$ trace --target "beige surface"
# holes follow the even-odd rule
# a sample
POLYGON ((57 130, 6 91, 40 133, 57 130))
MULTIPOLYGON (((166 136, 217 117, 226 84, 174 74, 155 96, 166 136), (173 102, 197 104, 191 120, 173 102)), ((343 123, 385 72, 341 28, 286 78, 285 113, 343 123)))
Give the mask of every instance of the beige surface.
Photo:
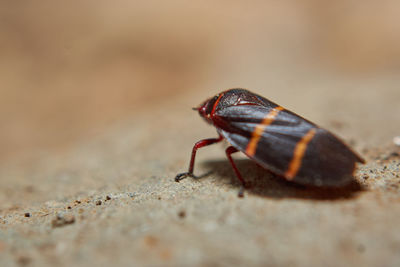
POLYGON ((400 149, 391 142, 400 132, 399 122, 400 106, 398 37, 391 34, 400 23, 394 23, 396 2, 387 1, 379 7, 382 13, 375 13, 377 6, 369 4, 360 9, 341 0, 327 10, 315 1, 287 4, 259 3, 253 6, 221 2, 184 5, 173 1, 165 6, 154 3, 126 6, 121 3, 110 6, 104 2, 71 8, 50 3, 46 6, 2 4, 3 55, 0 63, 1 87, 0 218, 0 266, 30 265, 35 266, 160 266, 398 266, 400 262, 400 149), (238 86, 246 87, 302 115, 339 135, 368 161, 355 173, 355 182, 348 187, 334 190, 320 190, 294 185, 274 176, 243 157, 234 155, 239 168, 252 186, 242 199, 237 198, 239 185, 224 154, 223 144, 201 149, 198 156, 195 172, 200 174, 212 170, 212 174, 198 181, 189 178, 177 184, 173 179, 176 173, 186 170, 192 145, 202 138, 215 137, 215 132, 191 108, 221 90, 238 86), (365 23, 366 19, 375 21, 374 28, 365 23))

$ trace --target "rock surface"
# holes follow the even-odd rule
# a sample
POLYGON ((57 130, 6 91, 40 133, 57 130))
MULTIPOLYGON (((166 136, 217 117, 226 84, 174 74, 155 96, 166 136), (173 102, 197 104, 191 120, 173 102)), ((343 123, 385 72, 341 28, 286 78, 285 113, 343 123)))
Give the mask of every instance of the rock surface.
MULTIPOLYGON (((383 137, 384 122, 375 117, 367 106, 372 102, 377 102, 376 97, 362 101, 346 99, 361 105, 341 105, 342 109, 333 112, 343 115, 340 120, 322 108, 319 122, 330 127, 360 151, 367 161, 355 174, 355 182, 346 188, 327 190, 303 187, 286 182, 259 167, 249 160, 235 156, 239 168, 251 184, 243 199, 237 197, 239 186, 219 144, 199 151, 195 172, 200 173, 212 170, 212 174, 200 180, 186 179, 177 184, 173 179, 176 173, 186 170, 192 145, 197 140, 215 135, 212 129, 187 107, 198 102, 200 93, 191 93, 171 101, 119 123, 92 140, 85 141, 62 154, 44 156, 33 164, 3 166, 1 170, 0 191, 0 266, 31 264, 35 266, 73 265, 156 266, 254 265, 273 266, 396 266, 400 261, 400 234, 397 230, 400 220, 400 148, 389 142, 383 145, 369 145, 373 141, 361 138, 366 131, 383 137), (352 115, 359 107, 363 117, 352 115), (338 128, 332 119, 346 125, 338 128)), ((306 96, 286 101, 293 106, 308 103, 306 96)), ((321 96, 319 100, 330 106, 340 105, 338 101, 321 96)), ((201 99, 209 95, 201 93, 201 99)))

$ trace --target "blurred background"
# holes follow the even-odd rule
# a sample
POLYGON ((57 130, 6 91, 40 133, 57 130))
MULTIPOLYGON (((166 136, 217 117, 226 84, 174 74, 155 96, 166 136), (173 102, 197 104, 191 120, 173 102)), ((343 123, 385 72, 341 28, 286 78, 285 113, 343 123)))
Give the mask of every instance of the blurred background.
MULTIPOLYGON (((4 163, 10 160, 30 157, 38 151, 55 151, 96 135, 113 123, 144 112, 150 112, 162 103, 176 104, 177 99, 191 99, 187 106, 195 106, 205 98, 224 89, 240 86, 260 92, 276 101, 291 98, 293 104, 300 95, 306 95, 310 102, 326 94, 347 101, 342 89, 350 96, 365 94, 369 96, 369 103, 360 98, 360 105, 364 104, 363 110, 372 109, 370 116, 374 114, 373 100, 385 94, 387 99, 381 103, 393 106, 400 101, 398 72, 400 65, 400 2, 395 0, 369 1, 340 0, 336 1, 252 1, 248 3, 240 1, 62 1, 0 1, 0 161, 4 163), (202 99, 184 97, 188 95, 197 95, 202 99), (336 86, 341 88, 340 94, 333 91, 336 86), (276 88, 288 88, 279 93, 276 88), (363 88, 363 83, 373 86, 363 88)), ((397 128, 396 123, 386 123, 388 129, 392 127, 391 135, 397 128)))

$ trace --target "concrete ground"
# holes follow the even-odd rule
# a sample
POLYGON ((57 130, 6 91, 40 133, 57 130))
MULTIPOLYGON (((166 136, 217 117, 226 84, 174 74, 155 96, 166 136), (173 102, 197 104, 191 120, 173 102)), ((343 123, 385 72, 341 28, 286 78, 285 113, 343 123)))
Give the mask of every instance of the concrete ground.
MULTIPOLYGON (((267 28, 249 31, 247 26, 237 30, 237 19, 240 14, 254 26, 265 16, 258 9, 244 10, 237 6, 229 9, 230 15, 215 31, 199 22, 190 24, 202 38, 186 42, 187 32, 176 30, 177 50, 172 40, 163 58, 156 47, 145 48, 128 43, 133 50, 122 50, 117 41, 110 46, 101 39, 111 40, 115 35, 98 38, 100 51, 75 49, 73 41, 69 52, 75 56, 53 54, 51 62, 44 59, 40 69, 18 65, 27 55, 15 60, 17 54, 9 53, 9 64, 0 66, 3 74, 9 74, 3 82, 1 145, 5 148, 1 154, 0 175, 0 266, 311 266, 400 266, 400 147, 392 141, 400 132, 400 76, 392 65, 374 61, 390 50, 391 46, 375 55, 360 52, 346 61, 346 56, 329 66, 314 49, 305 48, 316 39, 299 41, 304 33, 294 37, 286 27, 274 37, 282 36, 283 47, 271 43, 262 33, 275 31, 267 28), (190 108, 222 90, 236 86, 246 87, 298 113, 335 133, 366 159, 366 164, 358 166, 353 183, 346 187, 337 189, 310 188, 289 183, 258 166, 243 156, 234 155, 239 168, 251 185, 243 198, 236 197, 240 186, 224 154, 225 144, 199 149, 195 173, 213 172, 199 181, 189 178, 177 183, 173 180, 176 174, 187 170, 191 148, 196 141, 215 136, 215 130, 209 126, 190 108), (122 57, 99 52, 110 51, 110 47, 119 48, 122 57), (92 68, 100 55, 104 56, 102 65, 92 68), (15 91, 21 88, 29 88, 37 91, 15 91), (195 46, 204 37, 206 42, 195 46), (237 31, 230 32, 231 23, 237 31), (64 67, 54 68, 61 62, 64 67)), ((279 21, 277 12, 288 12, 299 9, 281 6, 269 11, 273 21, 279 21)), ((209 13, 204 6, 192 14, 212 19, 220 16, 219 12, 209 13)), ((114 27, 105 22, 105 28, 120 38, 114 27)), ((290 25, 303 29, 296 16, 290 25)), ((149 34, 157 40, 164 39, 154 33, 154 24, 149 34)), ((125 24, 124 16, 116 16, 117 23, 125 24)), ((354 38, 364 44, 362 36, 354 38)))

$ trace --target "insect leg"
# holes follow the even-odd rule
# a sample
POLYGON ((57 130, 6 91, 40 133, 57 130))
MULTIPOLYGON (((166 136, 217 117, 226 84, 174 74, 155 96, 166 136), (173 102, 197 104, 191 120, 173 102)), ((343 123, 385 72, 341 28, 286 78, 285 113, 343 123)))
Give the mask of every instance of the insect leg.
POLYGON ((198 149, 202 147, 207 146, 212 144, 217 143, 223 140, 223 138, 220 134, 218 138, 213 138, 201 140, 197 142, 194 146, 192 150, 191 159, 188 172, 181 173, 177 175, 176 174, 175 181, 177 182, 189 176, 189 177, 196 178, 201 178, 193 174, 194 168, 195 158, 197 150, 198 149))
POLYGON ((244 193, 244 189, 246 185, 245 181, 244 180, 241 175, 241 174, 238 169, 232 158, 231 154, 232 154, 239 151, 235 148, 236 147, 231 146, 226 149, 226 154, 235 172, 237 177, 240 181, 242 184, 242 185, 239 191, 238 196, 239 197, 243 197, 244 193))

